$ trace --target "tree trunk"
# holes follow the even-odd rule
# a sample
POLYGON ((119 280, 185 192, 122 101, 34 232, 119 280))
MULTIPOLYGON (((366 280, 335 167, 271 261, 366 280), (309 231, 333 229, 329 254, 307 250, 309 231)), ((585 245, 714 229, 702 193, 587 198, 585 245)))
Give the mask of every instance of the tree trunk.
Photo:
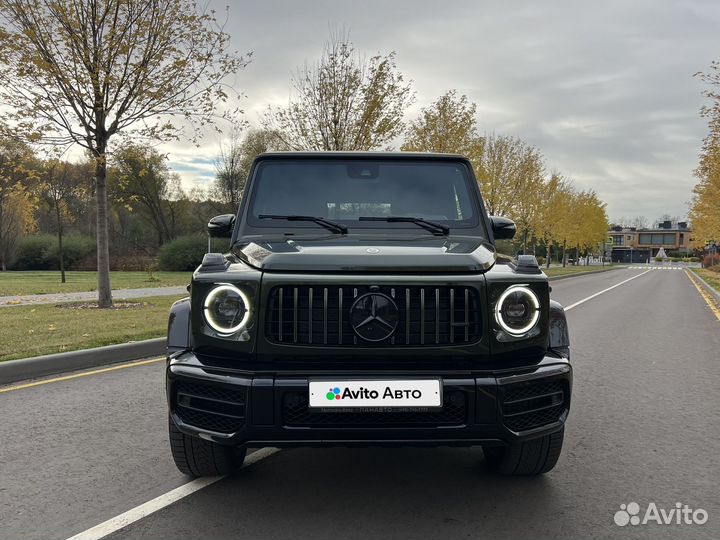
POLYGON ((59 248, 59 264, 61 275, 61 283, 66 283, 66 279, 64 261, 64 255, 62 237, 62 232, 58 232, 59 248))
POLYGON ((550 269, 552 250, 552 245, 549 241, 547 244, 547 254, 546 252, 547 257, 546 264, 546 268, 550 269))
POLYGON ((58 236, 59 258, 59 265, 61 276, 61 283, 65 283, 66 279, 64 263, 63 234, 63 231, 61 215, 59 207, 59 203, 56 202, 56 213, 58 228, 58 236))
POLYGON ((97 150, 95 174, 96 184, 97 228, 97 261, 98 283, 98 304, 100 308, 109 308, 113 305, 110 279, 109 256, 109 248, 106 175, 107 171, 106 155, 104 146, 97 150))
POLYGON ((566 241, 563 242, 562 255, 562 265, 564 269, 566 266, 567 259, 566 256, 566 241))

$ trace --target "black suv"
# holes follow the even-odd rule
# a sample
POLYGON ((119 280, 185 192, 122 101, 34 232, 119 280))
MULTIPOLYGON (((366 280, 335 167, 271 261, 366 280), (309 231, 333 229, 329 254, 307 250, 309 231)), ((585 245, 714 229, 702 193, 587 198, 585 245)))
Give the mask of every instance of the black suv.
POLYGON ((229 474, 241 466, 248 447, 389 445, 482 446, 489 469, 506 474, 531 475, 550 471, 560 455, 570 402, 572 375, 564 309, 549 298, 549 286, 533 255, 507 259, 496 254, 495 240, 514 236, 513 221, 487 215, 470 161, 460 156, 425 153, 265 153, 255 160, 238 214, 213 217, 208 226, 211 236, 230 238, 229 254, 208 253, 193 276, 190 297, 173 304, 169 319, 167 377, 170 440, 174 459, 180 471, 193 476, 229 474))

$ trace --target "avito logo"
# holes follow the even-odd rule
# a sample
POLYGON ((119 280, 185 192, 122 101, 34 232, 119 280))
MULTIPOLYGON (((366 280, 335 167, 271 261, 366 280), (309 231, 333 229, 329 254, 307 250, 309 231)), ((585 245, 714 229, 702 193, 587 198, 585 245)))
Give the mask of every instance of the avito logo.
POLYGON ((620 505, 620 510, 614 514, 614 520, 617 526, 621 526, 632 525, 633 526, 653 523, 661 525, 704 525, 708 520, 708 512, 702 508, 694 509, 688 505, 677 502, 674 507, 667 510, 664 508, 659 508, 656 503, 650 502, 642 517, 640 504, 633 502, 629 503, 620 505))
POLYGON ((326 395, 326 397, 329 401, 342 399, 341 398, 341 392, 340 388, 336 387, 335 388, 331 388, 326 395))

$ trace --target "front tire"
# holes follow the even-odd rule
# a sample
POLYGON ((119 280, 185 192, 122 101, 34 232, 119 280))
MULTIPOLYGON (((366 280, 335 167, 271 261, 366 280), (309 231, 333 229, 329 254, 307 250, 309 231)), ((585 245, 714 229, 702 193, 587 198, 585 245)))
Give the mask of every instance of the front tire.
POLYGON ((184 434, 177 428, 171 418, 169 418, 169 437, 172 455, 177 468, 184 474, 195 477, 210 476, 221 476, 233 474, 242 467, 247 450, 216 443, 184 434))
POLYGON ((512 444, 506 447, 488 446, 482 446, 488 468, 492 472, 503 475, 530 476, 542 474, 551 470, 557 462, 563 445, 564 427, 559 431, 539 438, 524 442, 512 444))

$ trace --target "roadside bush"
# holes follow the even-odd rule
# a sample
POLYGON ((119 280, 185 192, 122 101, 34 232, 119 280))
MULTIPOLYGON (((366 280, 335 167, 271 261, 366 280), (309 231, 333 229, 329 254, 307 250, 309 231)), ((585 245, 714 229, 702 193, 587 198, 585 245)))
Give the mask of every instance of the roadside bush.
POLYGON ((541 256, 537 256, 536 258, 540 267, 542 267, 544 266, 546 262, 546 258, 541 256))
POLYGON ((56 240, 51 234, 40 234, 21 238, 18 243, 16 258, 14 263, 11 269, 18 270, 46 270, 51 269, 50 253, 56 240))
MULTIPOLYGON (((192 271, 200 264, 205 253, 207 253, 208 243, 207 237, 196 235, 180 237, 162 246, 159 251, 158 256, 158 262, 160 270, 167 271, 192 271)), ((213 252, 224 252, 228 251, 229 243, 228 239, 220 238, 213 238, 211 248, 213 252)))
MULTIPOLYGON (((13 269, 18 270, 59 270, 59 247, 57 237, 50 234, 40 234, 22 238, 19 242, 17 256, 13 269)), ((63 247, 65 270, 74 270, 81 269, 82 263, 89 257, 94 255, 96 248, 95 240, 91 237, 79 235, 70 235, 63 238, 63 247)))
MULTIPOLYGON (((96 242, 92 237, 79 235, 70 235, 63 238, 63 245, 64 265, 66 270, 78 270, 81 262, 87 258, 93 256, 96 252, 96 242)), ((49 261, 51 265, 51 269, 59 269, 59 245, 56 238, 48 254, 49 261)))

